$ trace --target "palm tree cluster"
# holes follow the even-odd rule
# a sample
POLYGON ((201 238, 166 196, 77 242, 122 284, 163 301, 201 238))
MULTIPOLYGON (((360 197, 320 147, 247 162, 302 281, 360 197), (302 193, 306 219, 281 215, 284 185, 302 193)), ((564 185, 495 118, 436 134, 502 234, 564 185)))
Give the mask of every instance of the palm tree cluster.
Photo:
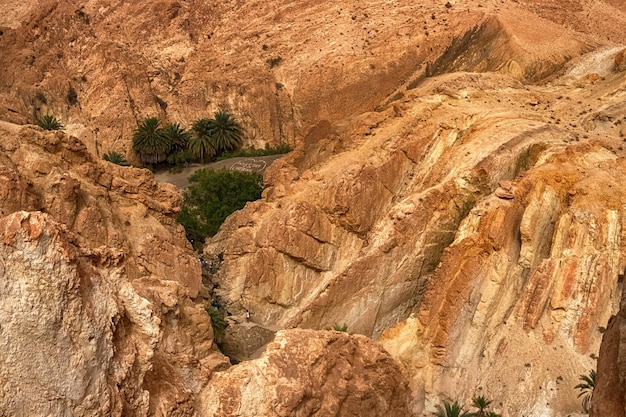
POLYGON ((475 412, 471 412, 461 405, 456 400, 454 403, 444 402, 443 406, 439 405, 437 407, 436 417, 500 417, 500 415, 492 411, 487 411, 487 409, 492 402, 483 396, 477 396, 472 399, 473 406, 479 410, 475 412))
POLYGON ((175 164, 197 160, 204 162, 223 153, 232 151, 241 146, 243 134, 242 128, 232 115, 221 110, 215 113, 213 118, 203 118, 192 123, 191 132, 187 132, 179 123, 170 123, 161 128, 158 118, 146 118, 136 129, 133 136, 133 149, 145 164, 154 164, 166 161, 175 164))

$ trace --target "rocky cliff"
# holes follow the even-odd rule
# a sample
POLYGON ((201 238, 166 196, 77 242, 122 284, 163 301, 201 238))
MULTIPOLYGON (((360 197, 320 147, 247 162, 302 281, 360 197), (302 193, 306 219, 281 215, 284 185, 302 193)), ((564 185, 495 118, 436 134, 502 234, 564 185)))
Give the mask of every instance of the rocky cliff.
POLYGON ((1 256, 1 348, 3 389, 0 398, 0 415, 147 415, 181 413, 188 416, 193 412, 195 397, 213 371, 230 365, 214 345, 210 320, 201 303, 193 303, 201 288, 200 265, 184 235, 184 230, 172 218, 180 207, 180 195, 171 187, 157 185, 148 171, 121 167, 94 159, 77 139, 60 132, 44 132, 1 122, 0 168, 2 175, 0 210, 1 256), (160 382, 165 374, 169 377, 167 385, 160 382))
POLYGON ((580 409, 573 386, 595 363, 603 330, 606 326, 592 413, 617 413, 621 392, 605 390, 622 380, 621 313, 607 325, 610 315, 618 313, 623 284, 624 157, 626 68, 624 62, 626 11, 619 0, 412 2, 255 2, 155 1, 140 4, 105 0, 39 2, 5 1, 0 10, 0 64, 6 71, 0 79, 0 190, 2 283, 1 358, 11 365, 2 369, 1 413, 23 415, 374 415, 424 415, 443 399, 467 401, 474 395, 486 395, 504 416, 563 416, 580 409), (175 218, 182 199, 174 187, 156 184, 148 171, 105 164, 99 157, 108 150, 124 150, 130 159, 130 135, 139 120, 152 115, 186 124, 219 108, 229 108, 246 126, 246 144, 290 143, 296 150, 266 170, 264 198, 232 216, 203 250, 219 267, 213 277, 217 296, 234 314, 250 309, 254 321, 273 330, 297 327, 323 329, 345 323, 350 331, 378 339, 389 354, 364 337, 300 330, 281 331, 262 358, 231 367, 214 346, 199 263, 175 218), (67 134, 21 126, 44 114, 54 114, 64 122, 67 134))

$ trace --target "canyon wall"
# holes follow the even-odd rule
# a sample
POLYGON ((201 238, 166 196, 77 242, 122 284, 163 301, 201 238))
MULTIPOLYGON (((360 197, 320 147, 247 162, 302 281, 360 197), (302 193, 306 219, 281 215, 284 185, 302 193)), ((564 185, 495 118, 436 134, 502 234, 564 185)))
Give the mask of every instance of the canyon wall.
POLYGON ((0 408, 3 415, 138 415, 193 415, 195 397, 213 371, 229 367, 229 361, 216 349, 209 317, 204 310, 205 301, 195 302, 201 292, 200 265, 174 216, 180 208, 180 195, 170 186, 157 185, 147 170, 120 167, 93 158, 80 141, 61 132, 42 132, 38 129, 0 122, 0 169, 2 176, 0 209, 1 259, 2 332, 0 336, 3 386, 0 408), (161 382, 166 375, 167 385, 161 382))
POLYGON ((575 389, 579 375, 594 370, 603 328, 618 309, 624 265, 623 225, 625 194, 619 179, 624 174, 623 149, 624 72, 613 66, 618 48, 602 48, 577 61, 549 84, 533 87, 507 75, 468 73, 447 74, 427 79, 381 109, 338 123, 330 123, 307 137, 299 148, 267 170, 264 200, 252 203, 231 217, 205 248, 205 257, 223 260, 216 275, 218 294, 233 311, 250 310, 257 321, 271 327, 305 327, 322 329, 345 323, 351 331, 378 338, 411 376, 412 412, 429 412, 444 398, 466 402, 476 395, 487 395, 504 415, 557 416, 581 410, 575 389))

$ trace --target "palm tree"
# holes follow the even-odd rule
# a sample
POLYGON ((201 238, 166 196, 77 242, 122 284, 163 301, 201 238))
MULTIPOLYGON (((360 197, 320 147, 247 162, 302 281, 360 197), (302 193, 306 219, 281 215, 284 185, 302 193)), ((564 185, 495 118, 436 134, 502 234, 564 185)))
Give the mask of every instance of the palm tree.
POLYGON ((114 151, 108 151, 110 152, 104 154, 103 157, 104 160, 121 166, 127 166, 129 165, 125 158, 121 153, 114 151))
POLYGON ((580 390, 578 397, 583 396, 582 403, 583 410, 585 413, 589 412, 594 389, 595 387, 596 371, 592 369, 589 373, 589 375, 580 375, 579 380, 584 381, 574 387, 580 390))
POLYGON ((165 160, 171 147, 169 139, 164 133, 163 129, 159 128, 159 122, 157 118, 153 117, 145 120, 135 131, 133 137, 133 149, 137 152, 144 163, 157 163, 165 160))
POLYGON ((48 115, 46 115, 36 120, 36 124, 43 129, 46 130, 52 131, 53 130, 60 130, 64 127, 56 117, 48 115))
POLYGON ((221 110, 216 112, 211 124, 211 135, 214 146, 218 152, 231 151, 240 146, 242 141, 242 128, 234 118, 227 112, 221 110))
POLYGON ((208 159, 216 155, 216 149, 212 140, 211 132, 213 121, 210 119, 199 119, 193 123, 192 128, 193 134, 188 143, 189 151, 197 158, 204 162, 208 159))
POLYGON ((482 396, 474 397, 472 400, 474 406, 480 410, 474 415, 477 417, 485 417, 488 415, 486 410, 488 406, 493 402, 491 401, 486 399, 486 397, 482 396))
POLYGON ((464 407, 458 404, 458 401, 456 401, 452 404, 444 400, 444 408, 440 405, 437 406, 438 411, 435 414, 435 416, 440 417, 470 417, 473 415, 468 412, 463 410, 464 407))
POLYGON ((185 150, 187 147, 190 135, 185 129, 181 127, 179 123, 168 123, 163 129, 163 133, 168 139, 170 143, 170 152, 175 152, 185 150))

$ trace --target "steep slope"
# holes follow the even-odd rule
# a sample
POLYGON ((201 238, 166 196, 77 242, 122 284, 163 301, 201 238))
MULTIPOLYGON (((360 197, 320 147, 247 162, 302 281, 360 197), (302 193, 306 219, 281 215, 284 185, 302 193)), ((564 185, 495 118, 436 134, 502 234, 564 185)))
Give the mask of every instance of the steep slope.
POLYGON ((3 1, 0 23, 0 65, 7 70, 0 80, 0 119, 18 123, 32 122, 47 112, 61 118, 70 133, 82 140, 93 154, 100 155, 111 150, 123 151, 131 159, 130 136, 139 121, 154 115, 187 124, 222 107, 231 110, 246 127, 248 145, 286 142, 294 145, 321 121, 335 121, 369 111, 429 74, 455 70, 497 70, 513 74, 520 79, 536 80, 551 74, 560 65, 590 46, 610 40, 626 44, 625 34, 605 27, 608 13, 616 28, 624 15, 599 1, 576 4, 565 13, 544 13, 539 18, 533 10, 545 11, 544 6, 531 3, 504 5, 498 2, 449 2, 450 8, 443 2, 384 1, 343 3, 321 2, 220 2, 164 0, 141 4, 104 0, 3 1), (577 33, 563 27, 562 17, 589 23, 577 33), (541 36, 528 34, 541 27, 541 36))
POLYGON ((2 332, 0 337, 3 379, 6 383, 0 402, 2 415, 142 415, 179 412, 192 416, 195 399, 193 393, 199 391, 213 371, 230 365, 215 346, 209 317, 204 311, 204 302, 194 303, 201 289, 200 266, 180 226, 172 218, 180 208, 180 196, 173 188, 157 185, 148 171, 121 167, 93 159, 80 141, 61 132, 42 132, 38 129, 0 122, 0 171, 2 175, 0 210, 1 255, 0 288, 2 332), (166 383, 162 382, 163 375, 169 375, 166 383))
POLYGON ((429 410, 443 397, 465 400, 482 393, 499 402, 499 408, 510 415, 554 416, 577 411, 580 406, 573 389, 579 375, 594 367, 601 336, 598 330, 617 309, 624 263, 623 226, 625 194, 619 179, 624 173, 623 150, 624 72, 613 72, 618 48, 601 48, 570 67, 550 84, 530 87, 506 75, 459 73, 430 78, 379 110, 321 128, 289 157, 269 168, 264 201, 253 203, 232 217, 205 249, 205 257, 224 258, 216 277, 220 285, 217 293, 235 309, 249 309, 257 320, 269 326, 325 328, 344 321, 350 330, 380 338, 387 350, 404 365, 411 376, 414 413, 429 410))
MULTIPOLYGON (((317 402, 336 403, 349 392, 383 403, 395 395, 397 403, 379 412, 427 414, 443 398, 466 400, 479 393, 489 396, 504 415, 559 416, 579 409, 573 388, 578 376, 594 366, 602 328, 618 309, 623 273, 623 159, 625 71, 624 54, 626 12, 620 2, 595 0, 396 2, 176 1, 133 3, 110 0, 3 1, 0 24, 0 119, 22 124, 48 113, 60 116, 70 136, 0 122, 1 215, 3 286, 2 358, 12 364, 1 375, 13 384, 0 401, 2 414, 211 415, 218 406, 223 413, 271 409, 272 399, 293 400, 281 411, 315 415, 317 402), (295 327, 326 328, 346 322, 349 330, 378 338, 409 377, 411 405, 406 412, 404 381, 393 360, 360 337, 340 337, 344 350, 338 358, 330 348, 316 353, 320 373, 339 363, 359 383, 332 391, 300 364, 321 344, 333 345, 326 333, 285 332, 264 358, 215 374, 228 363, 214 347, 197 260, 175 219, 181 196, 171 187, 157 185, 148 171, 107 165, 98 158, 109 149, 129 151, 131 131, 147 115, 187 123, 222 107, 233 111, 247 128, 246 144, 289 142, 297 149, 267 170, 265 197, 232 216, 204 251, 218 266, 215 293, 234 314, 249 308, 256 322, 275 329, 295 327), (361 386, 363 376, 385 375, 402 387, 395 391, 361 386), (66 351, 74 368, 56 372, 43 386, 28 379, 20 388, 20 375, 37 375, 67 364, 66 351), (269 401, 258 401, 245 390, 232 390, 241 381, 250 381, 269 401), (270 388, 291 377, 281 394, 270 388), (44 342, 39 352, 32 350, 32 339, 44 342), (359 363, 365 350, 374 356, 359 363)), ((609 362, 599 367, 606 374, 621 349, 616 341, 617 318, 607 332, 609 362)), ((346 414, 364 411, 350 401, 346 414)))

